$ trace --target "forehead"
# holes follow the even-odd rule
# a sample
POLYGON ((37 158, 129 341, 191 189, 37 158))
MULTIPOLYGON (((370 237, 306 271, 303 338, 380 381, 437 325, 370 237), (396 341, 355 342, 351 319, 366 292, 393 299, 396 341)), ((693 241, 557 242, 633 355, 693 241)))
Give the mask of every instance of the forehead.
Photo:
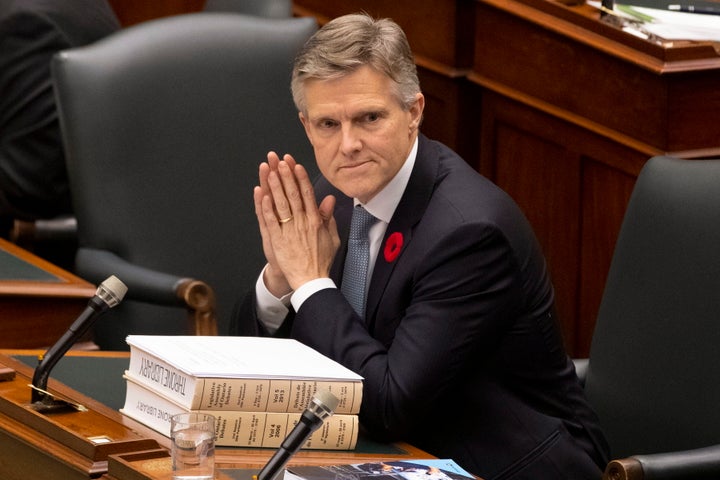
POLYGON ((394 94, 394 86, 392 80, 384 74, 370 67, 364 66, 342 77, 330 79, 310 79, 305 82, 305 98, 309 117, 328 114, 338 111, 348 112, 358 109, 386 109, 401 107, 394 94))

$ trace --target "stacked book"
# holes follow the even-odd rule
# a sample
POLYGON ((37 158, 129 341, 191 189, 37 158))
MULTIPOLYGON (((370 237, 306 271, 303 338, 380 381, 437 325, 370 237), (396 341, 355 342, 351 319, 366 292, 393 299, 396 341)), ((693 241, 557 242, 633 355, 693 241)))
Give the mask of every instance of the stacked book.
POLYGON ((216 446, 229 446, 278 448, 297 422, 317 390, 328 390, 340 400, 335 412, 309 439, 303 448, 338 450, 355 449, 359 427, 358 414, 362 398, 362 377, 316 351, 292 339, 248 337, 131 335, 126 338, 130 348, 130 363, 125 375, 127 389, 124 407, 120 411, 129 417, 165 435, 170 436, 170 417, 177 413, 195 411, 213 414, 216 418, 216 446))

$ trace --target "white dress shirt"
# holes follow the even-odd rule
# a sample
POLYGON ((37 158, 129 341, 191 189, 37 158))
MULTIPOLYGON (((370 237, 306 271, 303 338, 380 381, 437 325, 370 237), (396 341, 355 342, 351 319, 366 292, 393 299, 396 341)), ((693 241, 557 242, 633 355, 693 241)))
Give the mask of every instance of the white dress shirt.
MULTIPOLYGON (((370 258, 367 279, 370 281, 384 235, 390 220, 405 190, 413 168, 417 154, 418 142, 417 137, 408 157, 401 168, 389 184, 363 206, 370 213, 379 220, 371 228, 369 232, 370 248, 370 258)), ((272 334, 278 329, 289 310, 290 304, 297 311, 305 300, 320 290, 328 288, 338 288, 331 278, 320 278, 307 282, 294 291, 289 293, 281 298, 277 298, 268 291, 263 280, 264 268, 256 283, 257 314, 259 319, 272 334)), ((362 203, 354 199, 354 206, 362 203)))

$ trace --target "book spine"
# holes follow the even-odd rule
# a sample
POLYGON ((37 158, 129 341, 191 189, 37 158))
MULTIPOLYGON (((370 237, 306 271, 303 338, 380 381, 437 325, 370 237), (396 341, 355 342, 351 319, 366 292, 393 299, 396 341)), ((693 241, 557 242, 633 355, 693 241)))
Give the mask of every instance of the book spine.
MULTIPOLYGON (((210 413, 216 417, 216 446, 258 447, 278 448, 300 418, 300 413, 281 413, 234 411, 230 410, 218 411, 196 410, 205 413, 210 413)), ((170 417, 175 414, 190 411, 153 391, 147 389, 128 378, 125 404, 120 411, 124 414, 166 436, 170 436, 170 417)), ((321 427, 314 432, 303 447, 307 449, 338 450, 354 449, 357 442, 359 423, 357 415, 338 414, 327 418, 321 427)))
POLYGON ((363 385, 361 381, 333 381, 264 379, 196 377, 183 372, 163 361, 131 345, 130 363, 126 375, 189 409, 249 411, 282 413, 302 413, 317 390, 328 390, 340 400, 334 413, 341 414, 358 414, 362 400, 362 391, 363 385))
POLYGON ((358 414, 362 397, 362 382, 260 379, 200 378, 203 390, 197 394, 196 402, 191 408, 207 410, 236 410, 281 413, 300 413, 305 410, 312 397, 318 389, 330 391, 340 400, 335 412, 339 414, 358 414))
POLYGON ((199 401, 199 397, 202 393, 202 386, 198 378, 180 370, 152 355, 131 345, 130 350, 130 360, 126 375, 169 398, 185 408, 192 409, 199 401))

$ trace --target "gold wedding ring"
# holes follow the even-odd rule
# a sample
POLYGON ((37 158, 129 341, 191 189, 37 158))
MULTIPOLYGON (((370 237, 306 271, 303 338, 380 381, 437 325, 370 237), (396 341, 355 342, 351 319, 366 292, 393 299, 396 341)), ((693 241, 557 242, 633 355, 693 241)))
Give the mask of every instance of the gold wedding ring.
POLYGON ((290 216, 286 218, 280 219, 277 221, 281 224, 287 223, 288 222, 293 219, 293 215, 290 216))

